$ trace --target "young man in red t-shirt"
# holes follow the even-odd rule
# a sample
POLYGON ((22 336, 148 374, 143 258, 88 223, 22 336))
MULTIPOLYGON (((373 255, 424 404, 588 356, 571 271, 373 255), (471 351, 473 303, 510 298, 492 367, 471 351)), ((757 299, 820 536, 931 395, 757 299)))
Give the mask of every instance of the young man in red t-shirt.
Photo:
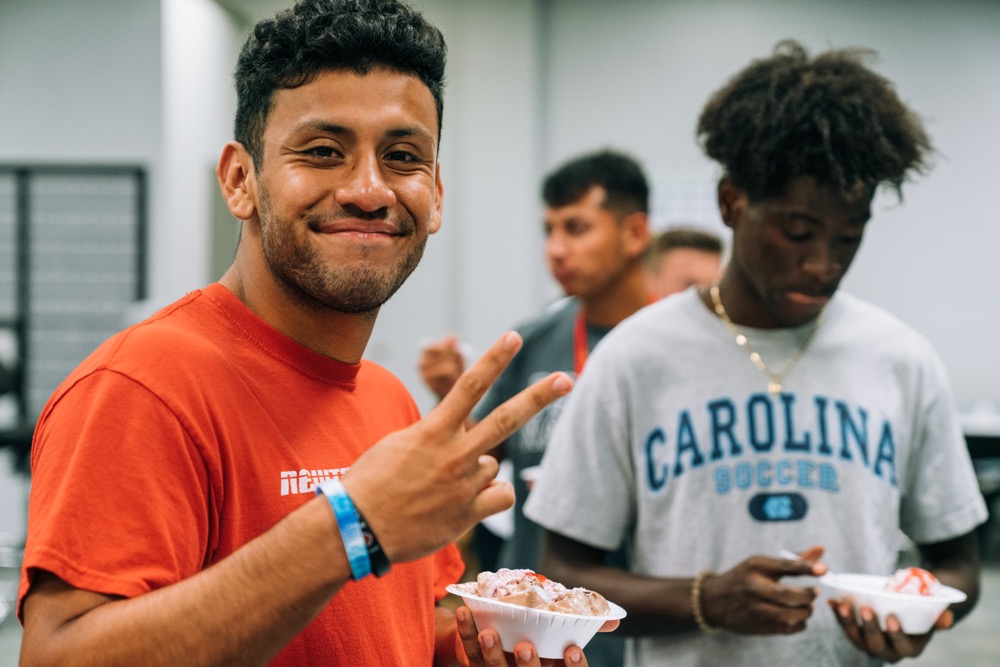
MULTIPOLYGON (((516 334, 504 334, 445 401, 423 420, 399 380, 362 357, 379 309, 418 264, 427 237, 440 227, 442 188, 438 159, 445 46, 441 34, 405 5, 388 0, 311 0, 259 23, 245 43, 236 70, 238 101, 234 139, 224 147, 217 171, 223 197, 242 227, 237 257, 220 282, 190 294, 102 345, 57 389, 40 417, 33 446, 29 524, 18 613, 24 624, 21 664, 207 665, 212 664, 454 664, 459 656, 475 666, 505 661, 493 630, 477 635, 468 610, 434 608, 444 586, 462 573, 450 542, 471 525, 513 502, 510 485, 493 483, 499 464, 485 453, 544 405, 569 391, 570 379, 554 373, 505 404, 503 419, 490 417, 471 430, 464 427, 468 413, 520 346, 516 334)), ((531 644, 520 645, 530 656, 517 664, 541 664, 531 644)), ((580 649, 571 646, 564 656, 585 665, 580 649)))

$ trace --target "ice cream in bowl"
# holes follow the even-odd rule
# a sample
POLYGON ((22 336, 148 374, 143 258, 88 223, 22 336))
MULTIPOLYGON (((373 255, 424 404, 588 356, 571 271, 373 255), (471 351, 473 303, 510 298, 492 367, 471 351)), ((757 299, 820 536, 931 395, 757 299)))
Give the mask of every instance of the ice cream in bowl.
POLYGON ((573 645, 583 648, 606 621, 625 617, 625 611, 596 592, 581 588, 568 588, 531 570, 500 569, 496 572, 480 572, 476 581, 450 585, 446 590, 461 597, 472 613, 478 629, 494 628, 499 635, 502 648, 510 652, 518 642, 526 640, 533 642, 541 658, 562 658, 565 649, 573 645))
POLYGON ((863 607, 870 607, 877 616, 881 629, 885 630, 887 617, 894 614, 899 621, 902 631, 907 634, 924 634, 931 629, 938 618, 950 604, 964 601, 967 596, 960 590, 941 584, 932 573, 917 567, 906 567, 898 570, 890 577, 875 575, 829 573, 819 578, 820 585, 825 588, 833 599, 847 599, 852 601, 856 611, 863 607))

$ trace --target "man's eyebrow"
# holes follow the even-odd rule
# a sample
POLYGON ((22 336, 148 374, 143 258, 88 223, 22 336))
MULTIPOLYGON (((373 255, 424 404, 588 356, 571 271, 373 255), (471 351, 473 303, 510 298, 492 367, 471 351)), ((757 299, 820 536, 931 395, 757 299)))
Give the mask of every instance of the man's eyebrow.
POLYGON ((436 142, 435 137, 429 132, 423 128, 418 126, 406 126, 389 130, 386 135, 392 138, 404 138, 414 136, 432 143, 436 142))
MULTIPOLYGON (((790 219, 803 221, 815 225, 823 225, 823 218, 801 211, 792 211, 787 214, 790 219)), ((870 220, 871 216, 868 212, 866 215, 848 219, 847 223, 854 225, 866 225, 870 220)))
POLYGON ((796 210, 792 210, 787 213, 787 217, 815 224, 822 224, 822 219, 818 216, 802 211, 796 210))
POLYGON ((327 134, 336 135, 348 135, 353 134, 351 130, 344 126, 324 121, 313 120, 303 122, 296 126, 295 131, 313 130, 317 130, 327 134))
MULTIPOLYGON (((312 120, 303 122, 296 127, 296 131, 313 130, 336 136, 352 136, 356 133, 348 127, 326 121, 312 120)), ((416 137, 431 143, 436 143, 435 137, 425 129, 419 126, 408 125, 388 130, 385 134, 390 138, 397 138, 416 137)))

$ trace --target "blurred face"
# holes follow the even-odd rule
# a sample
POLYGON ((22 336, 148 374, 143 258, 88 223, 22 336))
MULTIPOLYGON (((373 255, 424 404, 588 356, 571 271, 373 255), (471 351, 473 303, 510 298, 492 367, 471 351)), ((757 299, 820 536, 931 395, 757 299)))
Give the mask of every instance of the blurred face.
POLYGON ((720 184, 720 204, 724 220, 733 230, 733 254, 723 281, 723 300, 732 319, 739 324, 763 328, 771 328, 801 325, 815 318, 835 292, 859 249, 866 223, 869 219, 873 189, 866 188, 853 198, 846 198, 836 188, 820 185, 813 177, 797 177, 790 182, 785 194, 751 203, 742 192, 730 184, 720 184))
POLYGON ((288 295, 300 302, 349 313, 374 311, 398 289, 420 261, 428 235, 437 231, 440 221, 442 189, 437 161, 437 111, 430 90, 416 77, 379 69, 364 75, 339 70, 322 73, 305 86, 277 91, 264 133, 262 167, 255 173, 262 252, 269 270, 288 295))
POLYGON ((678 247, 670 250, 661 255, 649 277, 650 291, 659 299, 685 290, 691 286, 708 286, 714 283, 718 277, 721 267, 721 258, 720 254, 694 248, 678 247))
POLYGON ((628 271, 645 246, 645 240, 636 252, 635 232, 614 213, 602 207, 605 196, 603 187, 593 187, 578 201, 563 207, 546 209, 544 222, 546 235, 545 253, 551 274, 560 284, 567 295, 585 298, 597 296, 613 288, 628 271))

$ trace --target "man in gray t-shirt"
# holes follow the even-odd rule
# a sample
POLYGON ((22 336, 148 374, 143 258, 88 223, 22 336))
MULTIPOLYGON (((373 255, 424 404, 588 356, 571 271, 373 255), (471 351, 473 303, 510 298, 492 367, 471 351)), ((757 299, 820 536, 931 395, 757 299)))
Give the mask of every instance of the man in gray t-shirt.
MULTIPOLYGON (((643 260, 650 238, 647 216, 649 189, 640 165, 630 157, 609 150, 577 157, 548 174, 542 187, 545 204, 545 254, 552 276, 558 281, 569 298, 558 301, 534 319, 515 327, 524 339, 521 350, 474 411, 473 418, 482 417, 535 380, 554 371, 564 371, 578 377, 591 350, 611 328, 649 303, 643 260)), ((561 404, 551 404, 504 443, 496 455, 513 463, 515 494, 512 535, 502 546, 496 566, 537 570, 542 529, 523 515, 522 508, 530 487, 522 474, 540 462, 552 428, 557 423, 561 404)), ((440 397, 450 389, 463 365, 453 338, 426 348, 420 363, 423 379, 440 397)), ((624 638, 613 633, 597 635, 586 648, 590 665, 614 667, 621 664, 624 638)))
POLYGON ((771 665, 868 665, 918 655, 934 634, 906 635, 893 615, 882 630, 872 610, 836 598, 818 604, 814 578, 828 571, 890 575, 895 566, 900 531, 917 543, 924 567, 969 597, 940 616, 936 629, 946 628, 973 608, 979 591, 979 561, 975 529, 986 517, 942 363, 924 338, 886 312, 837 290, 859 247, 877 187, 899 188, 908 175, 921 169, 931 147, 919 120, 900 102, 889 82, 864 67, 857 51, 832 51, 810 60, 803 47, 788 41, 767 59, 756 61, 712 97, 699 118, 698 133, 707 154, 725 167, 717 190, 721 217, 733 233, 731 258, 718 284, 658 302, 615 328, 595 351, 585 374, 567 399, 524 513, 549 531, 542 565, 550 578, 603 592, 629 612, 618 631, 633 636, 626 651, 628 666, 771 665), (602 557, 624 543, 629 553, 628 570, 606 566, 602 557), (801 558, 781 557, 785 549, 801 558))

